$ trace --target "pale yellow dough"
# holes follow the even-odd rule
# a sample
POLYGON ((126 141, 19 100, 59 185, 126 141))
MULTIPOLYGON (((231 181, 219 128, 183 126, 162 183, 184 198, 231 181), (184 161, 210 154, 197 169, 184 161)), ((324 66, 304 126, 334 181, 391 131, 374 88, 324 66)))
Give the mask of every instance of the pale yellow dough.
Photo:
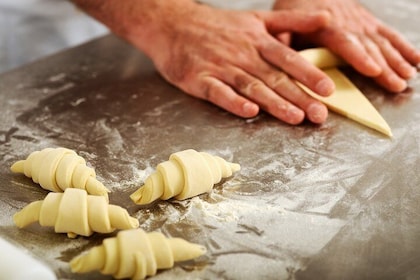
POLYGON ((240 165, 235 163, 231 163, 218 156, 214 156, 204 152, 199 152, 190 149, 174 153, 170 156, 169 160, 161 163, 157 166, 157 170, 146 179, 145 184, 129 197, 137 204, 147 204, 159 199, 166 200, 174 197, 181 200, 195 196, 210 191, 214 185, 221 181, 222 178, 232 176, 233 172, 240 170, 240 165))
POLYGON ((205 247, 192 243, 180 238, 167 238, 161 233, 157 232, 147 233, 140 229, 120 231, 115 238, 108 238, 103 241, 102 245, 96 246, 86 253, 74 258, 70 263, 72 271, 78 273, 85 273, 97 270, 106 275, 112 275, 117 279, 127 278, 136 279, 143 279, 147 276, 151 276, 155 275, 158 269, 167 269, 173 267, 175 262, 185 261, 196 258, 206 253, 205 247))
POLYGON ((335 68, 339 66, 344 66, 346 63, 339 57, 327 49, 325 48, 311 48, 313 49, 308 49, 300 51, 299 54, 309 62, 321 69, 331 68, 335 68))
POLYGON ((300 54, 307 60, 323 70, 335 83, 336 87, 335 91, 331 96, 325 97, 320 96, 301 84, 299 84, 308 94, 324 103, 332 110, 366 126, 376 130, 390 137, 392 137, 391 129, 387 123, 364 95, 337 67, 345 64, 342 60, 325 48, 318 48, 301 51, 300 54))
POLYGON ((129 216, 128 211, 118 205, 110 205, 103 196, 88 195, 86 191, 81 189, 68 188, 62 193, 49 193, 44 200, 32 202, 14 215, 13 220, 20 229, 38 221, 41 226, 53 226, 56 233, 67 233, 69 237, 73 238, 78 235, 89 236, 94 232, 105 233, 110 233, 117 229, 130 229, 137 228, 139 224, 138 220, 129 216))
POLYGON ((47 148, 40 151, 33 152, 28 156, 26 160, 22 160, 18 161, 11 166, 11 170, 16 173, 23 173, 35 182, 40 184, 42 188, 56 192, 62 192, 68 188, 72 188, 85 189, 89 194, 96 195, 101 195, 108 199, 108 194, 109 190, 100 182, 96 178, 96 174, 94 170, 86 165, 85 160, 73 151, 65 148, 47 148))

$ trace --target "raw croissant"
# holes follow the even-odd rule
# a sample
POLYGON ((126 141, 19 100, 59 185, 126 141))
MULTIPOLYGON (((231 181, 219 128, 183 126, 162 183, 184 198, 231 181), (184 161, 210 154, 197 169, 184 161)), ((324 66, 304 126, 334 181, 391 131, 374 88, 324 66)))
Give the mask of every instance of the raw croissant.
POLYGON ((35 182, 40 184, 45 189, 56 192, 62 192, 67 188, 72 188, 85 189, 89 194, 96 195, 104 195, 108 200, 108 194, 109 190, 100 182, 96 178, 95 170, 87 166, 85 160, 73 151, 65 148, 47 148, 40 151, 33 152, 28 156, 26 160, 21 160, 15 163, 11 166, 11 170, 16 173, 23 173, 35 182))
POLYGON ((74 258, 70 263, 72 272, 83 273, 98 270, 103 274, 110 275, 118 279, 124 278, 139 279, 143 279, 147 276, 151 276, 156 274, 157 269, 165 269, 173 267, 174 262, 184 261, 196 258, 206 253, 205 247, 192 243, 180 238, 167 238, 161 233, 157 232, 147 233, 140 229, 127 230, 120 231, 116 237, 104 239, 103 244, 95 247, 86 253, 74 258))
POLYGON ((218 156, 214 156, 204 152, 199 152, 190 149, 174 153, 170 156, 169 160, 161 163, 157 166, 157 170, 146 179, 145 184, 129 197, 137 204, 147 204, 152 202, 157 199, 166 200, 173 197, 180 200, 188 198, 210 191, 216 183, 220 182, 222 178, 228 177, 240 169, 240 165, 235 163, 231 163, 218 156))
POLYGON ((104 233, 108 233, 112 232, 116 229, 128 229, 137 228, 139 224, 138 220, 129 216, 128 211, 118 205, 110 205, 103 196, 88 195, 86 191, 80 189, 68 188, 62 193, 49 193, 44 200, 32 202, 14 215, 13 220, 20 229, 38 221, 41 226, 54 226, 56 233, 67 233, 70 238, 74 238, 78 235, 89 236, 95 232, 104 233))

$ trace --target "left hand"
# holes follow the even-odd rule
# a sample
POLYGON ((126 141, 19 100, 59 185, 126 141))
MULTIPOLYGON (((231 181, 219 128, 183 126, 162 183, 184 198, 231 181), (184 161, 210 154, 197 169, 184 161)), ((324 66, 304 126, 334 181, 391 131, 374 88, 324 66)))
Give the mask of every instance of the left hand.
MULTIPOLYGON (((407 80, 413 77, 416 73, 416 67, 420 62, 420 53, 417 49, 404 39, 402 35, 376 18, 355 0, 318 0, 314 1, 300 0, 277 0, 273 7, 275 9, 283 9, 310 11, 327 11, 332 15, 328 26, 309 34, 296 35, 304 42, 326 47, 340 56, 363 75, 372 77, 379 85, 392 92, 401 92, 407 88, 407 80)), ((288 38, 283 33, 282 38, 288 38)))

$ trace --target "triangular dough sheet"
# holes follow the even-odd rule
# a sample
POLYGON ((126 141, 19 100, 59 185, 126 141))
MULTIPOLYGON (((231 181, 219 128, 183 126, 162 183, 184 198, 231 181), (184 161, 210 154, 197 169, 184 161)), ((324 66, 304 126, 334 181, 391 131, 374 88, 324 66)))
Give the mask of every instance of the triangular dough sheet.
POLYGON ((331 96, 325 97, 320 96, 301 84, 299 84, 309 95, 322 102, 332 110, 366 126, 376 130, 392 138, 392 133, 390 127, 370 102, 358 88, 340 71, 335 67, 341 63, 340 59, 324 48, 306 50, 301 52, 302 56, 315 65, 321 68, 335 82, 336 90, 331 96))

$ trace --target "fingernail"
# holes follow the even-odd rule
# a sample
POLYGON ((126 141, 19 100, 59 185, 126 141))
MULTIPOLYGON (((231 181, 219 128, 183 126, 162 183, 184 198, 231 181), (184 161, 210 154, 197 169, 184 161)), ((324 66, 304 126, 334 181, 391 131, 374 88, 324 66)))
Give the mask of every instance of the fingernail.
POLYGON ((298 124, 302 122, 305 116, 303 112, 299 109, 293 106, 290 106, 287 110, 286 116, 289 123, 294 124, 298 124))
POLYGON ((329 79, 322 79, 317 83, 315 88, 317 93, 324 96, 328 96, 329 95, 334 91, 335 87, 334 83, 329 79))
POLYGON ((319 124, 325 122, 325 119, 326 121, 328 115, 328 111, 325 105, 318 103, 313 103, 309 105, 307 109, 307 115, 309 119, 311 122, 319 124))
POLYGON ((417 67, 419 67, 420 65, 420 51, 417 51, 416 54, 417 67))
POLYGON ((414 75, 409 79, 414 79, 418 77, 419 73, 418 75, 419 71, 418 73, 417 68, 414 68, 415 72, 414 70, 414 75))
POLYGON ((259 108, 256 104, 248 102, 244 103, 242 108, 244 115, 248 117, 252 117, 258 114, 259 108))
POLYGON ((416 76, 417 72, 416 68, 412 67, 407 67, 407 75, 409 79, 410 79, 416 76))
POLYGON ((389 83, 393 86, 393 91, 396 92, 400 92, 404 91, 407 87, 408 85, 406 81, 396 77, 393 77, 389 79, 389 83))
POLYGON ((367 62, 367 66, 369 67, 371 71, 368 73, 366 75, 374 77, 380 75, 382 73, 382 69, 378 64, 371 60, 368 60, 367 62))

